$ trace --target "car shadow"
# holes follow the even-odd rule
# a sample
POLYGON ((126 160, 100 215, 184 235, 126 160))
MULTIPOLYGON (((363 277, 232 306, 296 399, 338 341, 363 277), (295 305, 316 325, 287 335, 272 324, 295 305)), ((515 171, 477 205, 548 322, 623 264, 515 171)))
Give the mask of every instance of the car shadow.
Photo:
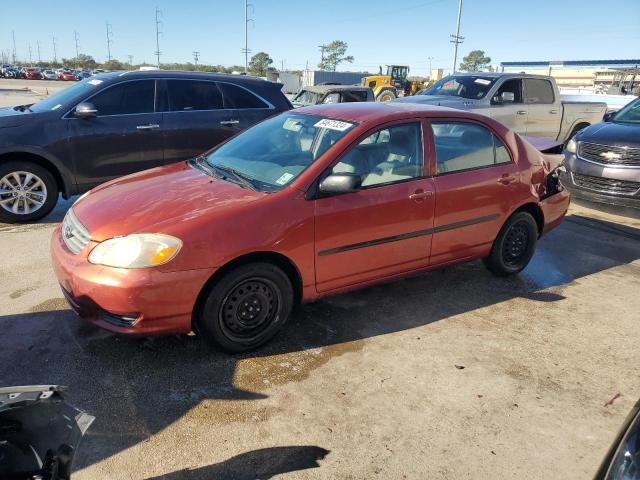
POLYGON ((147 480, 210 480, 219 479, 252 480, 258 479, 267 480, 279 474, 289 473, 319 467, 319 461, 326 457, 331 451, 315 446, 288 446, 284 447, 273 447, 250 451, 233 457, 223 462, 195 469, 185 469, 162 475, 148 478, 147 480))
POLYGON ((640 230, 572 215, 557 229, 541 240, 532 262, 520 275, 508 278, 497 278, 488 273, 479 261, 463 264, 329 298, 299 307, 281 333, 267 346, 248 354, 230 355, 214 350, 194 336, 176 336, 151 339, 140 339, 117 336, 98 330, 76 318, 70 311, 35 307, 34 312, 0 317, 0 378, 3 385, 59 384, 68 386, 70 401, 97 417, 84 441, 76 461, 77 469, 93 464, 141 442, 185 416, 206 407, 207 420, 215 425, 266 415, 261 406, 273 384, 301 381, 319 366, 342 354, 359 350, 373 337, 420 327, 458 315, 518 298, 547 303, 562 302, 565 298, 565 287, 580 278, 640 259, 640 230))

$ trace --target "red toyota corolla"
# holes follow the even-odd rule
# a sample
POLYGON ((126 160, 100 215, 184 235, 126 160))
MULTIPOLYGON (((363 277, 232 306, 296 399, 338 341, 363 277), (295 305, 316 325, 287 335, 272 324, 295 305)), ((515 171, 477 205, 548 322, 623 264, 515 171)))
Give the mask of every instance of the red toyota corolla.
POLYGON ((459 262, 481 259, 494 274, 507 275, 520 272, 533 256, 537 239, 560 223, 569 206, 569 195, 560 185, 545 156, 520 137, 487 117, 456 110, 409 104, 352 103, 306 107, 270 118, 198 158, 132 175, 99 186, 76 202, 54 233, 51 246, 54 268, 67 300, 78 314, 113 332, 148 335, 195 331, 228 351, 246 351, 268 341, 286 321, 295 302, 315 300, 319 297, 459 262))

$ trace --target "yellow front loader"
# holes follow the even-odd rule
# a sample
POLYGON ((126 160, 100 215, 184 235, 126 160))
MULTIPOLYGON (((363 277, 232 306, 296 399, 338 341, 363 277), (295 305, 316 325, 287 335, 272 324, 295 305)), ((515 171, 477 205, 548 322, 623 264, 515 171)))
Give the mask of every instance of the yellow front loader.
POLYGON ((383 75, 380 68, 380 74, 366 77, 362 81, 362 85, 372 88, 376 101, 388 101, 401 96, 413 95, 423 88, 422 82, 408 80, 409 67, 405 65, 387 65, 387 74, 383 75))

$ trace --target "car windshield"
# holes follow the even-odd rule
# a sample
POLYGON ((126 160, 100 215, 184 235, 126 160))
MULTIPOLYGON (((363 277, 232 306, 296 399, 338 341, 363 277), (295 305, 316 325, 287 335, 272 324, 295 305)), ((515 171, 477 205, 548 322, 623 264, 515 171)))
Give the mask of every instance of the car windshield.
POLYGON ((57 110, 78 96, 89 93, 97 88, 103 81, 96 78, 92 78, 81 81, 69 87, 64 89, 59 92, 36 103, 30 107, 30 110, 34 112, 44 112, 57 110))
POLYGON ((624 107, 615 114, 612 119, 614 122, 631 123, 640 123, 640 98, 635 100, 624 107))
POLYGON ((264 191, 278 191, 294 180, 309 166, 356 125, 351 122, 329 119, 321 116, 300 114, 288 112, 267 120, 253 127, 220 146, 206 156, 207 165, 223 172, 229 172, 233 175, 251 183, 256 189, 264 191))
POLYGON ((321 96, 317 93, 305 90, 303 90, 292 100, 292 104, 296 106, 302 106, 315 105, 319 103, 321 96))
POLYGON ((454 96, 469 99, 481 99, 485 97, 495 82, 496 78, 485 77, 481 76, 466 76, 448 76, 437 82, 429 88, 424 91, 421 95, 454 96))

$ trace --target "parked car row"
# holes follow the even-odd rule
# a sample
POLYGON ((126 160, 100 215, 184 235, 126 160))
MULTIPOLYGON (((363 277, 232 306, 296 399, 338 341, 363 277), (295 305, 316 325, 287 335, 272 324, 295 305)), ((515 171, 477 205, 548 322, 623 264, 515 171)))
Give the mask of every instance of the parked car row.
POLYGON ((102 70, 96 70, 90 71, 65 68, 59 68, 55 69, 51 68, 27 67, 17 67, 6 64, 0 68, 0 77, 7 78, 20 78, 34 80, 54 80, 77 81, 90 77, 95 74, 105 72, 102 70))

